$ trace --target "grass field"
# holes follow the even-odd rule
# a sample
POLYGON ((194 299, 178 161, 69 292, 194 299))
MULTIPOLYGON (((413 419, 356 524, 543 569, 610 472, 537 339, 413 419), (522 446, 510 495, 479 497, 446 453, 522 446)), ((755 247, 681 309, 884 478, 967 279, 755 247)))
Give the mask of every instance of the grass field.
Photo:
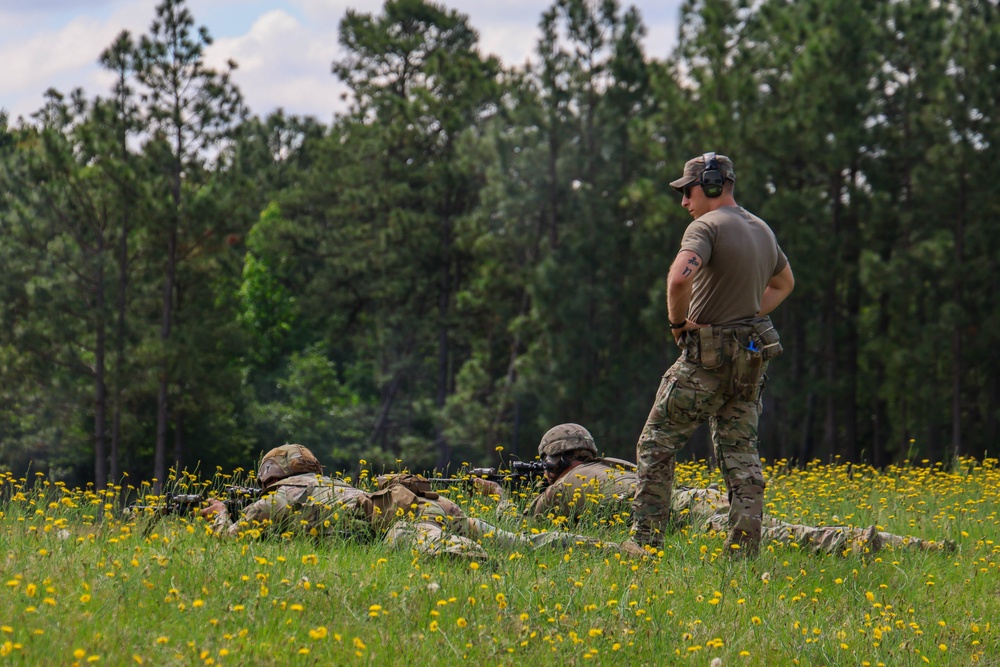
MULTIPOLYGON (((485 563, 431 558, 390 550, 381 542, 317 541, 306 536, 229 540, 217 538, 203 518, 127 518, 108 495, 68 488, 35 475, 29 480, 0 474, 0 665, 272 665, 413 665, 424 664, 551 665, 606 664, 649 665, 1000 665, 1000 471, 996 459, 960 461, 953 469, 916 462, 879 471, 867 467, 817 463, 793 470, 779 462, 768 465, 767 512, 794 523, 877 525, 890 532, 957 541, 955 553, 884 549, 872 557, 812 555, 793 546, 767 545, 753 562, 734 561, 722 556, 722 537, 693 529, 668 535, 662 555, 638 563, 607 549, 513 552, 485 543, 493 558, 485 563)), ((468 497, 459 483, 446 491, 469 512, 509 529, 522 529, 514 512, 499 515, 486 499, 468 497)), ((576 531, 611 541, 626 537, 628 516, 579 525, 576 531)), ((218 488, 232 480, 225 474, 204 481, 186 473, 171 481, 175 491, 192 493, 218 488)), ((679 466, 678 484, 704 485, 721 480, 702 463, 679 466)), ((143 497, 149 485, 138 484, 131 497, 143 497)))

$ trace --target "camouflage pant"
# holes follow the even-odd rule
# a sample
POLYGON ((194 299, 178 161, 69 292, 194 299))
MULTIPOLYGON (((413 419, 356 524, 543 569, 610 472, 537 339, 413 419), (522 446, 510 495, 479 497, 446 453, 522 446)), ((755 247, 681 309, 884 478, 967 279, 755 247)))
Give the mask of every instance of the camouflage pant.
POLYGON ((709 421, 712 439, 727 488, 730 503, 727 547, 739 547, 744 553, 755 554, 761 540, 764 482, 757 447, 760 387, 749 400, 733 389, 733 364, 730 347, 717 368, 709 369, 690 359, 686 351, 663 376, 655 401, 637 444, 637 488, 633 502, 634 538, 640 544, 661 545, 670 512, 674 457, 683 447, 693 432, 705 421, 709 421))
POLYGON ((557 531, 546 532, 530 535, 505 531, 477 518, 436 516, 438 517, 422 517, 415 521, 398 521, 391 526, 386 536, 387 543, 393 548, 409 548, 425 555, 449 555, 479 560, 486 560, 488 556, 481 543, 493 543, 506 549, 535 549, 546 547, 565 549, 579 545, 617 547, 612 543, 603 543, 593 538, 557 531))

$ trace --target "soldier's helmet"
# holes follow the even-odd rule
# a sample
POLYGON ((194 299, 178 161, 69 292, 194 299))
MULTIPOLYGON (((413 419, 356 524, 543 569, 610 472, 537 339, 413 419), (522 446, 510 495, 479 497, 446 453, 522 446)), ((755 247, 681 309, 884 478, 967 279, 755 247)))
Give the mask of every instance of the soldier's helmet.
POLYGON ((587 429, 580 425, 573 423, 567 423, 555 426, 545 433, 540 442, 538 448, 538 456, 557 456, 565 452, 577 450, 582 450, 597 456, 598 452, 593 438, 587 429))
POLYGON ((262 458, 257 477, 260 484, 265 488, 287 477, 311 472, 316 473, 322 473, 322 466, 310 450, 302 445, 294 444, 285 444, 269 451, 262 458))

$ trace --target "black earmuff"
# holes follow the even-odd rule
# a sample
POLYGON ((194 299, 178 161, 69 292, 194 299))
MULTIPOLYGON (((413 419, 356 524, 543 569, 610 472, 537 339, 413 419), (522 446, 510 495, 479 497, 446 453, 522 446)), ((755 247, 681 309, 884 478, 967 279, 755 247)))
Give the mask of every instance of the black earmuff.
POLYGON ((711 198, 717 198, 723 194, 724 177, 719 168, 715 152, 704 153, 703 158, 706 166, 701 176, 700 184, 706 197, 711 198))

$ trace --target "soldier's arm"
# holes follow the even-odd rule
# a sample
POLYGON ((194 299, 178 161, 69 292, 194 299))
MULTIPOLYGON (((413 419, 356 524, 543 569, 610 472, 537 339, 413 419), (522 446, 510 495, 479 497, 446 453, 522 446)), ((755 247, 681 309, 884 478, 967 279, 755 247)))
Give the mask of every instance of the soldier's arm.
POLYGON ((224 503, 217 501, 218 505, 212 504, 202 512, 204 516, 214 516, 213 523, 213 530, 218 536, 238 537, 241 527, 241 523, 250 524, 257 522, 262 522, 270 517, 272 506, 272 501, 270 497, 260 499, 244 508, 239 517, 232 517, 224 503))
POLYGON ((561 492, 562 490, 558 483, 549 486, 541 493, 532 500, 524 512, 528 517, 534 521, 541 521, 550 513, 554 512, 558 515, 558 511, 563 509, 562 505, 561 492))
MULTIPOLYGON (((698 254, 690 250, 680 250, 671 266, 667 280, 667 298, 668 318, 671 323, 678 323, 686 321, 692 293, 692 288, 694 277, 702 266, 702 260, 698 254)), ((687 322, 684 328, 672 329, 675 340, 679 339, 682 332, 690 328, 697 328, 697 323, 687 322)))
POLYGON ((794 288, 794 277, 789 263, 785 265, 784 269, 770 279, 762 296, 760 309, 757 316, 763 317, 773 311, 777 306, 781 304, 794 288))

